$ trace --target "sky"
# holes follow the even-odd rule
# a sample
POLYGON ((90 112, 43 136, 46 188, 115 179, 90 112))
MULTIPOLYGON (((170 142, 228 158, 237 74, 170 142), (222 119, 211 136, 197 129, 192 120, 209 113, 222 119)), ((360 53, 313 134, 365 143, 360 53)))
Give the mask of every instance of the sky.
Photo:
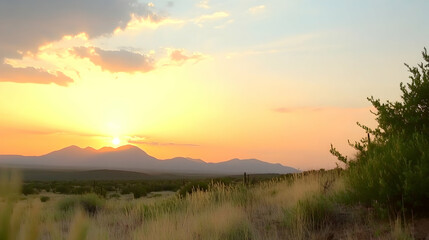
POLYGON ((179 1, 87 0, 66 1, 62 0, 0 0, 0 154, 40 155, 72 145, 98 147, 134 144, 156 158, 165 159, 180 156, 202 159, 208 162, 217 162, 237 158, 253 158, 303 169, 335 168, 337 161, 329 152, 331 143, 351 157, 353 153, 347 142, 361 139, 366 133, 355 124, 360 122, 371 127, 377 126, 367 97, 373 96, 384 100, 400 100, 399 82, 408 82, 408 73, 404 63, 415 65, 421 62, 421 51, 429 45, 428 16, 429 1, 345 0, 312 1, 300 0, 183 0, 179 1))

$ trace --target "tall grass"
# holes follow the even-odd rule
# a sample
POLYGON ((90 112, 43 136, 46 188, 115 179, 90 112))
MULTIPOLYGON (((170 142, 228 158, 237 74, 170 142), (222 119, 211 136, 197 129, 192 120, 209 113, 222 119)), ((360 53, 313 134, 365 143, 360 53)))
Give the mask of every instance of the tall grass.
MULTIPOLYGON (((76 196, 50 195, 50 200, 42 203, 39 195, 29 195, 24 199, 20 199, 20 181, 17 175, 2 175, 0 210, 0 239, 74 239, 112 239, 116 240, 127 239, 149 239, 153 240, 174 239, 229 239, 233 240, 246 239, 258 240, 263 239, 327 239, 338 224, 334 220, 337 216, 336 192, 344 188, 341 176, 336 172, 323 173, 299 174, 283 179, 276 179, 253 186, 235 185, 225 185, 221 183, 212 183, 205 189, 197 189, 183 196, 179 194, 156 198, 122 199, 103 200, 101 205, 98 197, 91 195, 76 196), (97 211, 89 211, 82 202, 89 202, 97 211)), ((392 224, 391 231, 385 233, 389 236, 408 236, 405 226, 392 224)), ((354 232, 349 232, 352 237, 354 232)))
POLYGON ((136 232, 135 239, 251 239, 252 234, 250 225, 245 212, 241 209, 228 204, 222 204, 218 206, 208 206, 204 210, 198 211, 191 208, 184 212, 164 216, 159 218, 154 221, 149 221, 142 225, 141 229, 136 232))
MULTIPOLYGON (((16 171, 8 171, 2 170, 0 173, 0 240, 34 240, 42 238, 42 230, 47 226, 41 226, 41 223, 45 223, 41 216, 42 204, 39 198, 32 199, 27 201, 20 201, 22 184, 20 176, 16 171)), ((81 240, 86 239, 86 231, 83 230, 85 226, 83 225, 85 216, 78 214, 79 219, 75 220, 76 223, 72 224, 72 229, 69 233, 69 239, 74 240, 81 240)))

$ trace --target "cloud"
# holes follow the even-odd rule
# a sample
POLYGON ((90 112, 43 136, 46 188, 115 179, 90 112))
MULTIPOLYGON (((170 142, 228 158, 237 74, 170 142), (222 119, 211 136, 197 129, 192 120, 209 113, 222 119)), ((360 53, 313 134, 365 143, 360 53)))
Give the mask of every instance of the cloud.
POLYGON ((201 8, 208 9, 210 8, 209 4, 209 0, 202 0, 198 2, 197 7, 201 8))
POLYGON ((52 83, 56 84, 60 86, 66 86, 74 81, 71 78, 58 71, 53 74, 48 72, 41 69, 37 69, 32 67, 20 68, 15 68, 10 65, 6 64, 0 64, 0 82, 6 82, 27 83, 31 83, 48 84, 52 83))
POLYGON ((252 14, 257 14, 262 13, 265 9, 266 8, 265 5, 258 5, 260 6, 255 6, 248 9, 248 11, 252 14))
POLYGON ((154 60, 149 56, 145 55, 124 50, 114 51, 103 50, 99 48, 95 47, 76 47, 71 51, 77 56, 83 58, 88 58, 91 62, 100 67, 104 70, 115 73, 118 72, 125 72, 129 73, 138 72, 146 72, 150 71, 154 69, 154 60))
POLYGON ((133 15, 131 19, 127 25, 125 29, 123 29, 117 28, 114 33, 116 34, 120 34, 123 32, 137 31, 141 31, 143 28, 156 29, 162 26, 171 25, 182 25, 186 22, 185 20, 169 18, 164 18, 161 20, 153 21, 153 19, 149 18, 145 18, 137 17, 133 15))
POLYGON ((221 11, 220 11, 210 14, 206 15, 202 15, 194 19, 191 20, 196 24, 200 26, 202 26, 202 23, 209 21, 225 18, 230 16, 229 13, 221 11))
POLYGON ((60 40, 63 36, 70 35, 75 35, 84 32, 91 38, 110 34, 116 29, 126 27, 132 16, 137 16, 149 18, 153 21, 159 21, 160 17, 153 13, 146 4, 139 3, 137 0, 76 0, 72 1, 66 0, 59 0, 55 1, 47 0, 16 0, 10 1, 0 1, 0 74, 2 75, 0 81, 16 82, 49 83, 54 83, 64 86, 72 80, 60 72, 53 74, 42 69, 26 68, 16 68, 12 71, 13 66, 8 65, 4 63, 5 59, 10 58, 20 58, 28 52, 36 53, 40 47, 48 43, 60 40), (31 73, 36 73, 33 77, 31 73))
POLYGON ((201 145, 194 144, 182 143, 162 142, 150 140, 148 140, 152 138, 151 137, 140 135, 136 135, 128 137, 128 143, 133 144, 149 145, 154 146, 176 146, 193 147, 197 147, 201 145))
POLYGON ((204 55, 200 53, 193 53, 190 55, 185 55, 183 49, 172 49, 174 50, 170 50, 170 55, 169 53, 170 59, 171 61, 177 64, 182 64, 187 61, 192 60, 193 60, 196 62, 200 61, 200 60, 204 59, 204 55))
POLYGON ((106 135, 99 134, 93 133, 83 132, 68 130, 49 128, 42 127, 28 126, 21 126, 17 127, 9 126, 5 127, 5 129, 1 129, 5 126, 0 126, 0 130, 3 132, 11 133, 15 134, 34 135, 60 135, 77 136, 84 137, 105 138, 110 138, 110 136, 106 135))
POLYGON ((156 146, 177 146, 192 147, 196 147, 201 146, 196 144, 192 144, 174 143, 167 143, 157 142, 145 141, 133 140, 129 140, 128 143, 135 144, 149 145, 156 146))

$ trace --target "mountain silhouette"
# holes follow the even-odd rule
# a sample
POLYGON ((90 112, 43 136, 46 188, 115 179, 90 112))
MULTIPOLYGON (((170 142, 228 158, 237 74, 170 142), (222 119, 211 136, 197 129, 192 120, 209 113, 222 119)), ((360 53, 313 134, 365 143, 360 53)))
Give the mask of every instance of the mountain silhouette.
POLYGON ((279 164, 270 163, 255 159, 233 159, 228 161, 216 163, 207 163, 200 159, 195 159, 182 157, 178 157, 170 159, 161 160, 151 156, 141 149, 132 145, 125 145, 117 148, 107 147, 96 149, 90 147, 82 148, 74 145, 40 156, 0 155, 0 165, 12 167, 43 168, 88 169, 93 170, 100 169, 136 171, 142 172, 163 173, 198 174, 241 174, 244 172, 251 174, 259 174, 270 173, 283 174, 300 172, 297 169, 279 164))

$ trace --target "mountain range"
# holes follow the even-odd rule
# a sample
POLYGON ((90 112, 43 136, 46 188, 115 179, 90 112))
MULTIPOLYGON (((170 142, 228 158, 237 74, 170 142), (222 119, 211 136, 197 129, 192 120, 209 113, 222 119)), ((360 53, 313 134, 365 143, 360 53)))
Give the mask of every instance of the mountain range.
POLYGON ((250 174, 256 174, 273 173, 278 174, 295 173, 300 171, 294 168, 282 165, 278 163, 274 164, 255 159, 234 159, 227 161, 216 163, 207 163, 202 160, 182 157, 178 157, 170 159, 161 160, 149 155, 141 149, 132 145, 125 145, 117 148, 107 147, 96 149, 90 147, 82 148, 73 145, 44 155, 38 156, 4 155, 0 155, 0 166, 34 168, 82 169, 96 170, 97 169, 120 170, 150 173, 202 174, 217 174, 221 175, 249 173, 250 174))

